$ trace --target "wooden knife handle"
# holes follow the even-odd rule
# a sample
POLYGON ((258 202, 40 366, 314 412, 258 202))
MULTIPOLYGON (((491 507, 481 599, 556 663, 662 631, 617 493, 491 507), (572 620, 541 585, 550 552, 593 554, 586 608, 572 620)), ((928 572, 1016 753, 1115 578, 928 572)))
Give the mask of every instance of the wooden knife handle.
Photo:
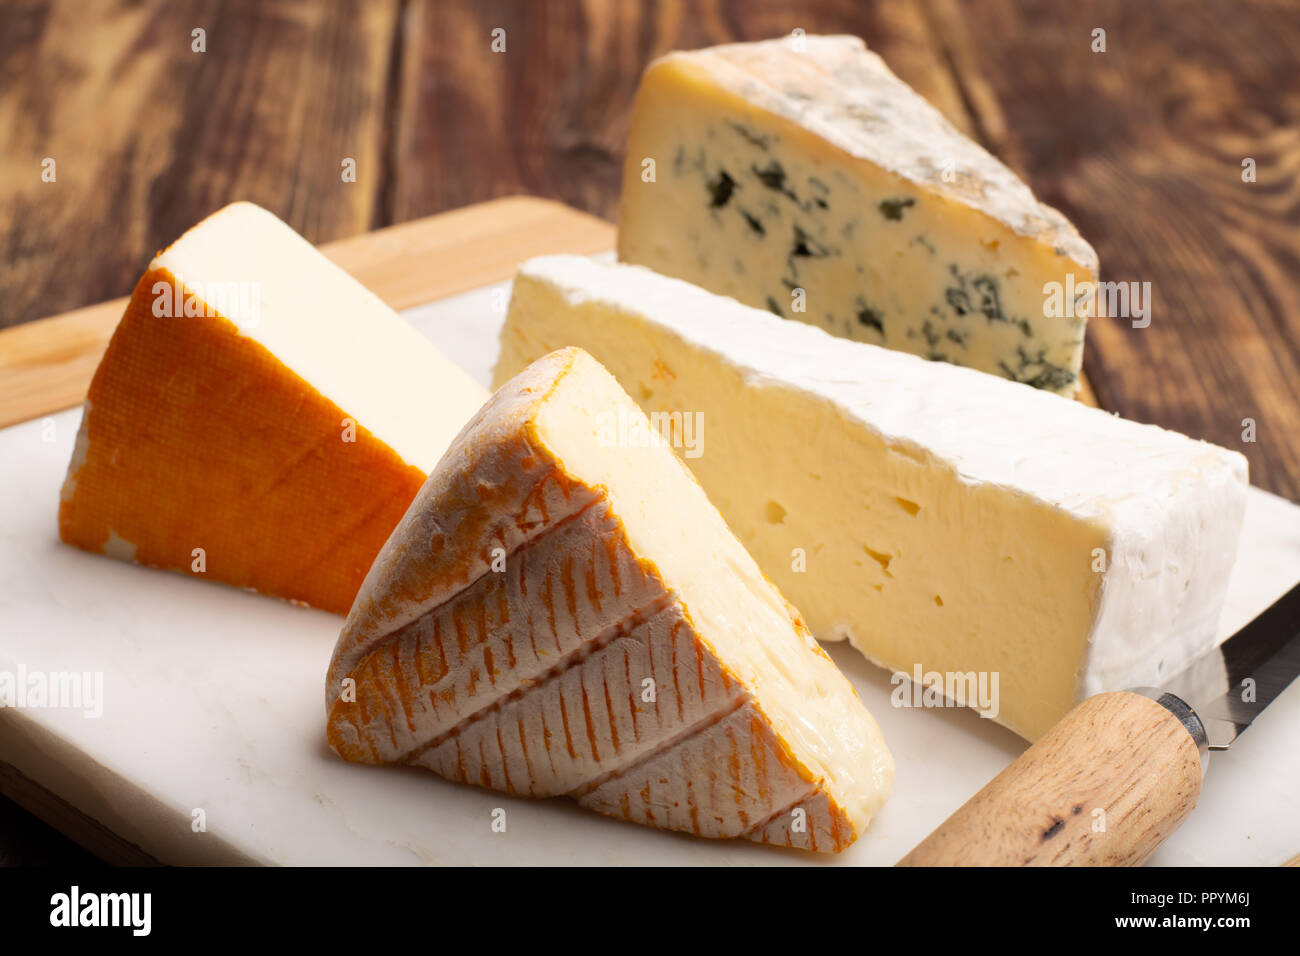
POLYGON ((1205 732, 1195 714, 1178 697, 1144 689, 1098 694, 1080 703, 1044 736, 945 821, 897 865, 906 866, 1138 865, 1145 861, 1194 809, 1202 781, 1205 732))

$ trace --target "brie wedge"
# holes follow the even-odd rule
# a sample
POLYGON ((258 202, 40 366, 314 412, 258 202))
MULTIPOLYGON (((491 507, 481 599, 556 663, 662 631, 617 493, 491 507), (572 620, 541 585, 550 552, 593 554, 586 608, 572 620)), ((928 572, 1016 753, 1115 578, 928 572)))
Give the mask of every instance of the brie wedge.
POLYGON ((1212 644, 1244 513, 1248 466, 1240 454, 979 372, 841 339, 641 268, 564 256, 531 260, 519 271, 502 337, 497 382, 560 345, 577 344, 605 364, 635 399, 677 435, 675 423, 700 418, 682 454, 731 528, 822 639, 847 638, 870 659, 907 674, 997 679, 997 699, 981 708, 1029 740, 1039 737, 1078 700, 1099 691, 1157 684, 1212 644))

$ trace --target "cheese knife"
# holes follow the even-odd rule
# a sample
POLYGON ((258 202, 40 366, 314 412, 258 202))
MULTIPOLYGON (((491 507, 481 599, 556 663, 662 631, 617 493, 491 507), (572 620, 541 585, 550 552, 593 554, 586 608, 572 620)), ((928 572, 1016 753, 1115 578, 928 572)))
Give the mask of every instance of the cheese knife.
POLYGON ((898 866, 1136 865, 1143 863, 1194 809, 1211 752, 1225 750, 1300 673, 1300 588, 1299 584, 1225 642, 1201 656, 1162 687, 1102 693, 1084 700, 900 861, 898 866))

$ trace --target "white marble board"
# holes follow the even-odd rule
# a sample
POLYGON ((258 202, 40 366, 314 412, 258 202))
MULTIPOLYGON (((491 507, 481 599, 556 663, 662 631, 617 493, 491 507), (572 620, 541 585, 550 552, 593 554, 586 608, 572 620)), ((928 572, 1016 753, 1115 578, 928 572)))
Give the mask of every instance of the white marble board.
MULTIPOLYGON (((0 430, 0 672, 98 672, 103 674, 102 714, 64 708, 0 708, 0 759, 165 863, 252 862, 275 864, 548 864, 825 865, 892 864, 1023 749, 1022 740, 970 711, 891 708, 889 676, 840 643, 827 646, 880 723, 898 764, 894 795, 862 840, 834 859, 738 842, 712 842, 649 830, 586 813, 565 800, 529 801, 447 782, 421 769, 356 767, 337 759, 324 745, 323 677, 341 619, 234 589, 90 555, 58 542, 56 502, 81 412, 72 410, 0 430), (493 810, 506 809, 506 832, 493 832, 493 810)), ((1300 853, 1300 687, 1297 681, 1227 753, 1212 756, 1199 808, 1156 854, 1154 864, 1279 864, 1300 853)), ((1240 559, 1232 580, 1220 631, 1230 634, 1300 579, 1300 506, 1252 489, 1240 559)), ((508 283, 436 302, 406 313, 445 353, 487 383, 508 283)))

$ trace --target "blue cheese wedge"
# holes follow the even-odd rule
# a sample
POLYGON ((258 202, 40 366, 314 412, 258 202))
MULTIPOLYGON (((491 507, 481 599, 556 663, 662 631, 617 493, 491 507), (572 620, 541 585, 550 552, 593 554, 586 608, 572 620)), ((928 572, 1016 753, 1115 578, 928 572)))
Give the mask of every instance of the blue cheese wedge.
POLYGON ((1090 296, 1074 296, 1097 278, 1097 255, 1059 212, 1037 201, 1027 186, 993 156, 963 135, 853 36, 810 36, 673 53, 649 65, 636 99, 626 157, 618 245, 619 257, 844 337, 961 365, 1069 396, 1077 392, 1090 296))
POLYGON ((451 446, 375 562, 342 632, 330 667, 328 740, 344 758, 364 763, 395 762, 425 767, 453 780, 534 797, 569 795, 589 809, 646 825, 820 851, 839 851, 854 842, 890 792, 894 766, 874 720, 799 617, 740 545, 690 473, 666 445, 650 440, 649 422, 610 374, 579 349, 564 349, 541 358, 499 389, 451 446))
POLYGON ((560 345, 579 345, 602 362, 671 438, 728 524, 820 639, 846 638, 869 658, 901 673, 950 677, 981 676, 993 699, 967 701, 1028 739, 1038 738, 1079 699, 1101 691, 1159 684, 1212 644, 1242 524, 1247 486, 1247 460, 1237 453, 983 373, 838 338, 642 268, 575 257, 549 257, 526 262, 518 275, 502 336, 497 382, 560 345))

